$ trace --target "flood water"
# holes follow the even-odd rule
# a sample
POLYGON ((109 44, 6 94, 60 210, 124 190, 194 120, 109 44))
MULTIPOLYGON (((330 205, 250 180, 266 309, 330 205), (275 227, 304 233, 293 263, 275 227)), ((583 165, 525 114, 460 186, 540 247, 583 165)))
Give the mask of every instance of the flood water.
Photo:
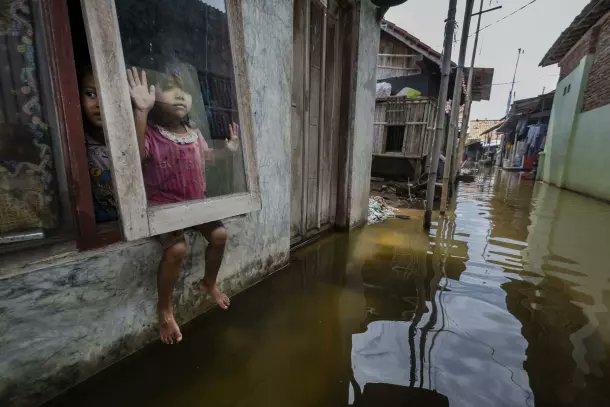
POLYGON ((324 406, 610 406, 610 205, 522 178, 518 174, 499 171, 478 176, 474 183, 460 184, 453 212, 437 222, 429 235, 421 231, 421 222, 414 214, 411 220, 395 219, 351 233, 332 235, 294 254, 290 267, 234 298, 230 312, 212 311, 184 327, 185 340, 179 346, 152 345, 54 400, 52 406, 324 406))

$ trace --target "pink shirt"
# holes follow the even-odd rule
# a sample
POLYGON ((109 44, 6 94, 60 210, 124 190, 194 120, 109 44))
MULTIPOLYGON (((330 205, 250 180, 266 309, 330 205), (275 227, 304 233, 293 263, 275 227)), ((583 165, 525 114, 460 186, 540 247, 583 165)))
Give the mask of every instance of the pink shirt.
POLYGON ((203 199, 207 197, 205 174, 205 161, 211 152, 206 142, 199 132, 199 138, 196 142, 188 144, 179 144, 162 135, 156 127, 147 125, 143 165, 143 175, 148 202, 152 205, 174 203, 189 200, 203 199))

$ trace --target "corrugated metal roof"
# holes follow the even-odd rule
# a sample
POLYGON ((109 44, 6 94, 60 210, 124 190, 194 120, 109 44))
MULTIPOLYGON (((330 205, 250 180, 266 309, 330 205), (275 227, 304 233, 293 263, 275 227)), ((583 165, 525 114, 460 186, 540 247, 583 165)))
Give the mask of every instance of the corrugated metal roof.
POLYGON ((546 54, 540 63, 540 66, 546 66, 555 64, 560 62, 563 58, 577 43, 597 21, 610 11, 610 0, 592 0, 574 20, 568 28, 562 32, 560 36, 546 54))

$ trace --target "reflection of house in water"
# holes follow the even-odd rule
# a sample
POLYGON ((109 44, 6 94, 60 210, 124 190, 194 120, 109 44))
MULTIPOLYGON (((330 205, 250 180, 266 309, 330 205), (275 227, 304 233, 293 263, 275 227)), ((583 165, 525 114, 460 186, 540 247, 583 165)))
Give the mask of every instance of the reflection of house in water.
POLYGON ((502 285, 507 294, 507 307, 523 324, 522 334, 528 340, 527 359, 524 364, 538 405, 605 405, 608 392, 606 378, 610 372, 610 361, 608 347, 610 340, 610 322, 608 315, 610 304, 608 273, 610 261, 610 255, 607 249, 607 239, 610 222, 607 206, 603 203, 552 187, 545 184, 539 184, 534 197, 536 203, 531 212, 532 221, 527 238, 527 248, 523 250, 523 271, 521 280, 514 279, 502 285))
POLYGON ((443 275, 456 279, 465 268, 466 244, 450 240, 450 248, 443 262, 440 256, 440 239, 433 243, 417 222, 390 220, 385 224, 369 228, 366 234, 359 235, 351 252, 356 258, 361 277, 362 294, 367 314, 361 324, 365 329, 352 335, 351 361, 353 373, 350 389, 350 405, 358 406, 387 405, 392 406, 410 402, 434 406, 448 406, 448 398, 435 391, 429 377, 433 368, 427 355, 435 338, 432 330, 437 328, 443 312, 437 297, 441 291, 441 279, 443 275), (372 401, 390 404, 371 404, 372 401))

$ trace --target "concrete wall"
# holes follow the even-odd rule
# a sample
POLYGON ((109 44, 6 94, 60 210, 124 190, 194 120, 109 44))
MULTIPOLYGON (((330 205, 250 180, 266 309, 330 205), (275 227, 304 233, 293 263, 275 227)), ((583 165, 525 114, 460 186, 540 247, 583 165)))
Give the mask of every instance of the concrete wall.
POLYGON ((589 89, 588 82, 594 59, 593 55, 586 55, 573 71, 559 82, 553 105, 541 176, 542 180, 551 184, 604 200, 610 200, 610 179, 603 176, 606 171, 608 157, 607 148, 610 138, 610 104, 590 111, 583 111, 585 89, 589 89))
POLYGON ((379 23, 376 19, 376 7, 368 0, 364 0, 360 2, 360 8, 356 73, 356 89, 355 104, 353 112, 353 144, 351 154, 351 160, 348 171, 349 198, 348 203, 348 218, 350 227, 358 226, 366 222, 368 211, 368 197, 370 189, 370 181, 373 145, 373 129, 375 102, 376 70, 380 31, 379 23))
POLYGON ((577 121, 572 144, 567 161, 564 183, 565 188, 605 200, 610 201, 610 179, 607 175, 608 171, 609 148, 610 142, 610 104, 600 108, 580 114, 577 121))
POLYGON ((550 119, 547 139, 545 147, 545 157, 542 175, 542 180, 559 186, 563 186, 565 171, 577 117, 582 108, 582 97, 587 76, 591 62, 591 57, 587 55, 573 71, 558 83, 553 103, 552 113, 550 119))
MULTIPOLYGON (((161 251, 154 238, 130 243, 119 243, 101 250, 81 253, 72 252, 59 256, 39 259, 33 263, 34 252, 30 252, 26 263, 12 262, 9 267, 4 259, 0 269, 0 405, 34 405, 83 380, 103 368, 157 339, 156 319, 156 271, 161 251)), ((248 71, 251 88, 252 112, 262 200, 262 211, 227 221, 230 239, 220 276, 223 288, 230 293, 235 293, 251 285, 288 261, 290 240, 290 177, 285 176, 290 170, 290 107, 292 64, 292 2, 281 0, 249 0, 242 2, 245 32, 248 71)), ((188 244, 191 248, 175 291, 174 302, 179 322, 184 322, 203 312, 207 305, 191 286, 203 273, 203 238, 190 236, 188 244)))

